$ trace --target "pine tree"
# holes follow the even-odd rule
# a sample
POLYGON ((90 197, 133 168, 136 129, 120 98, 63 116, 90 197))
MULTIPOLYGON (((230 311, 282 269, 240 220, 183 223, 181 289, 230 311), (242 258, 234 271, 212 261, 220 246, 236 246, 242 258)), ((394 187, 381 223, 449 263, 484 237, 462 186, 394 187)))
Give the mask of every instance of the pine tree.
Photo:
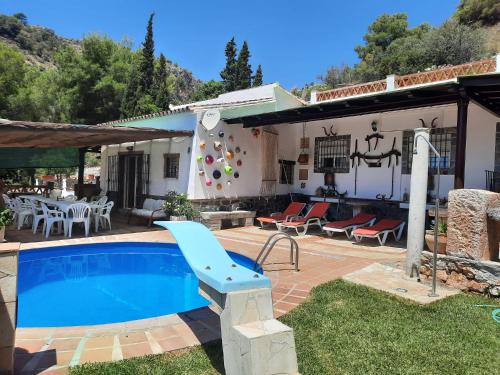
POLYGON ((123 96, 120 110, 122 118, 127 118, 135 116, 135 112, 138 99, 140 95, 139 88, 139 73, 137 64, 134 64, 131 69, 127 87, 123 96))
POLYGON ((259 64, 256 71, 253 81, 253 87, 262 86, 263 82, 263 74, 261 65, 259 64))
POLYGON ((153 22, 154 12, 149 17, 145 39, 142 45, 142 54, 141 61, 139 69, 140 81, 140 89, 141 93, 146 94, 151 94, 152 84, 153 86, 154 66, 155 59, 154 56, 154 51, 153 28, 153 22))
POLYGON ((225 68, 221 71, 220 75, 223 81, 226 91, 233 91, 237 89, 237 62, 236 58, 237 52, 236 45, 234 37, 226 44, 225 53, 226 59, 226 63, 225 68))
POLYGON ((237 65, 237 82, 236 89, 246 89, 251 87, 252 83, 252 70, 249 61, 251 55, 246 40, 244 42, 238 56, 237 65))
POLYGON ((167 76, 168 76, 165 56, 161 53, 160 55, 158 67, 155 71, 153 87, 153 95, 155 102, 156 106, 163 110, 168 110, 170 101, 167 83, 167 76))

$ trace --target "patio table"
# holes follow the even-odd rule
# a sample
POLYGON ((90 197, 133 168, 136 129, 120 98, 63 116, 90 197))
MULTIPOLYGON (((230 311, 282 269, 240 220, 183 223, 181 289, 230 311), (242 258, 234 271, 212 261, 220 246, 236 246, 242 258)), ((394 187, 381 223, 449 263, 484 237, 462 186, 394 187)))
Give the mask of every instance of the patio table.
POLYGON ((48 205, 57 207, 61 211, 67 213, 69 206, 76 203, 84 203, 90 206, 92 212, 93 214, 98 207, 99 209, 99 205, 95 203, 84 202, 72 201, 58 200, 50 198, 45 197, 41 195, 21 195, 20 198, 29 200, 42 202, 48 205))
POLYGON ((21 195, 20 198, 29 200, 33 201, 37 201, 45 203, 46 205, 55 207, 66 214, 68 213, 68 210, 71 205, 77 203, 85 203, 90 207, 91 211, 91 215, 95 215, 97 213, 97 209, 101 206, 97 205, 99 204, 86 202, 71 201, 59 200, 45 197, 41 195, 21 195))

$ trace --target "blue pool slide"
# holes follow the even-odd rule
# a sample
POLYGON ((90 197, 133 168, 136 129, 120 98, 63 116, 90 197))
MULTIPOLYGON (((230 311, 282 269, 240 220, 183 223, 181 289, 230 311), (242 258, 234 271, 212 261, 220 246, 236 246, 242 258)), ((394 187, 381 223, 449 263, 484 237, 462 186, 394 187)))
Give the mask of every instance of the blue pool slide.
POLYGON ((165 228, 172 234, 188 263, 198 278, 200 280, 221 293, 225 293, 250 289, 267 288, 271 287, 270 280, 265 276, 242 266, 236 264, 230 257, 211 231, 200 223, 188 221, 155 221, 154 223, 165 228))

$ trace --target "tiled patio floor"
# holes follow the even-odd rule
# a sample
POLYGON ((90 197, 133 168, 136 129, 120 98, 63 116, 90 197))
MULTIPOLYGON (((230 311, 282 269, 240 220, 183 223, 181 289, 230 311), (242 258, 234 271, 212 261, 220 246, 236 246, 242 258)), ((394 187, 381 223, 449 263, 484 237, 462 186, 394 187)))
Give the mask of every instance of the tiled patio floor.
MULTIPOLYGON (((189 312, 130 322, 95 326, 55 328, 18 328, 16 336, 16 374, 65 374, 69 366, 87 362, 118 360, 131 357, 180 349, 220 338, 219 317, 207 307, 189 312)), ((381 247, 370 241, 359 246, 339 235, 334 239, 317 235, 308 235, 297 239, 300 249, 299 272, 294 272, 294 267, 288 263, 290 249, 285 242, 279 243, 264 264, 265 274, 271 279, 273 290, 273 300, 276 317, 286 313, 304 301, 313 287, 367 266, 375 262, 397 265, 404 261, 404 250, 399 243, 396 247, 385 246, 381 247)), ((33 235, 27 230, 8 230, 7 235, 9 240, 22 242, 22 251, 40 247, 84 243, 124 241, 174 242, 167 231, 137 226, 129 226, 116 220, 113 232, 103 232, 88 238, 59 239, 55 236, 49 241, 41 239, 41 234, 33 235)), ((262 246, 273 230, 262 230, 256 227, 229 229, 215 232, 224 247, 255 259, 262 246)))

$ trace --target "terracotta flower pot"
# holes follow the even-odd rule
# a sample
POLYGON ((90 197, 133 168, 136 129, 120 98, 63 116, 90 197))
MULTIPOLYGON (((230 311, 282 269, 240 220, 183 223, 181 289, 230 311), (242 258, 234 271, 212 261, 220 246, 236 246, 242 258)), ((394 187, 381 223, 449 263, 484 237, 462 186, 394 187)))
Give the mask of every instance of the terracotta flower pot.
MULTIPOLYGON (((447 236, 444 234, 440 234, 438 235, 438 239, 437 250, 438 254, 446 254, 446 252, 447 236)), ((434 231, 432 230, 427 230, 425 236, 425 241, 429 251, 433 252, 434 250, 434 231)))

